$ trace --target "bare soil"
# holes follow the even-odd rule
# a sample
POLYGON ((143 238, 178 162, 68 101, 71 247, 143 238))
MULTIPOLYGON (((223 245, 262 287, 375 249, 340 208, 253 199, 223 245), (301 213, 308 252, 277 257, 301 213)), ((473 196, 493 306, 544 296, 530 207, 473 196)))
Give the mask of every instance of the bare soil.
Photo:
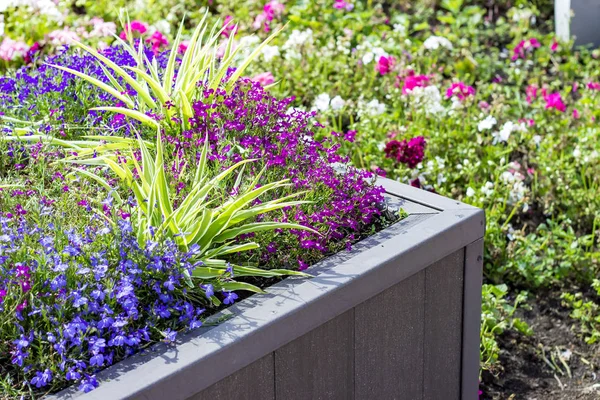
POLYGON ((600 344, 588 345, 580 338, 572 327, 575 321, 569 317, 569 310, 562 306, 560 300, 560 292, 553 291, 548 293, 538 294, 529 304, 530 310, 520 310, 518 316, 528 323, 534 332, 532 336, 527 336, 514 332, 507 332, 500 337, 501 354, 499 360, 502 368, 494 373, 484 372, 481 385, 483 393, 481 399, 505 400, 600 400, 600 344))

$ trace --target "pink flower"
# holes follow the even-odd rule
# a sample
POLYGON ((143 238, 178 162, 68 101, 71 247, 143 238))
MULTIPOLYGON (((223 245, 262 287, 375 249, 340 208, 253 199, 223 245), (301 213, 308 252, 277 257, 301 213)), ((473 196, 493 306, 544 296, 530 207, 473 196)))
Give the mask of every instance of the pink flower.
POLYGON ((477 104, 479 105, 480 109, 484 110, 489 108, 490 107, 489 103, 488 103, 485 101, 481 101, 477 104))
POLYGON ((228 38, 233 33, 235 36, 236 25, 232 23, 233 19, 233 17, 229 15, 227 15, 224 20, 223 26, 227 26, 226 27, 221 34, 228 38))
POLYGON ((137 32, 141 35, 142 35, 147 32, 148 28, 148 24, 145 23, 137 20, 133 20, 130 24, 126 24, 123 31, 120 34, 120 38, 124 40, 127 38, 127 34, 133 32, 137 32))
POLYGON ((166 46, 168 45, 168 41, 166 37, 160 32, 159 31, 155 31, 152 35, 152 36, 146 39, 146 42, 151 44, 153 52, 157 54, 162 46, 166 46))
POLYGON ((529 85, 526 89, 526 101, 531 104, 533 100, 537 98, 537 94, 538 88, 536 85, 529 85))
POLYGON ((573 109, 573 117, 574 119, 578 119, 580 118, 580 114, 578 110, 577 109, 573 109))
POLYGON ((76 32, 72 31, 67 28, 61 30, 57 30, 53 31, 48 34, 48 38, 51 44, 56 45, 54 46, 68 45, 75 41, 80 41, 80 39, 76 32))
POLYGON ((263 86, 265 86, 274 83, 275 80, 271 72, 264 72, 262 73, 257 75, 252 78, 252 80, 259 83, 263 86))
POLYGON ((471 86, 467 85, 462 82, 456 82, 449 87, 446 92, 446 97, 449 98, 455 96, 462 101, 466 99, 467 97, 475 95, 475 89, 471 86))
POLYGON ((280 2, 275 0, 272 0, 264 6, 263 12, 267 15, 269 20, 271 20, 282 15, 285 10, 285 6, 281 3, 280 2))
POLYGON ((600 83, 594 82, 589 82, 587 85, 588 89, 593 90, 599 91, 600 89, 600 83))
POLYGON ((530 127, 535 125, 535 123, 534 119, 527 119, 523 118, 518 120, 519 123, 523 123, 530 127))
POLYGON ((532 52, 535 48, 539 48, 541 45, 539 41, 534 38, 530 38, 532 39, 523 40, 514 48, 513 52, 512 61, 514 61, 520 58, 525 58, 527 53, 528 52, 532 52))
POLYGON ((92 31, 89 34, 90 37, 106 37, 111 36, 116 33, 117 29, 115 23, 111 22, 106 22, 101 18, 97 17, 93 17, 91 20, 93 27, 92 31))
POLYGON ((403 94, 407 94, 415 88, 418 87, 425 87, 430 79, 428 75, 416 75, 412 74, 412 75, 407 76, 404 80, 402 91, 403 94))
POLYGON ((391 71, 396 61, 394 57, 390 56, 381 56, 378 61, 376 68, 382 76, 383 75, 384 75, 391 71))
POLYGON ((559 43, 554 38, 553 42, 550 47, 551 51, 553 52, 557 51, 559 43))
POLYGON ((563 113, 566 109, 566 107, 561 98, 560 93, 556 92, 556 93, 549 94, 544 96, 544 101, 545 99, 546 103, 545 109, 549 109, 553 108, 563 113))
POLYGON ((349 11, 353 10, 354 6, 351 2, 343 0, 335 0, 333 7, 336 9, 344 10, 349 11))
POLYGON ((0 59, 7 61, 11 61, 20 58, 24 58, 30 48, 25 42, 13 40, 6 36, 0 45, 0 59))
POLYGON ((275 0, 272 0, 264 6, 262 13, 256 16, 255 20, 252 25, 254 29, 258 29, 262 26, 264 26, 264 30, 267 32, 271 29, 269 24, 272 20, 281 16, 285 10, 285 6, 281 3, 275 0))
POLYGON ((189 46, 190 41, 188 40, 184 40, 179 44, 178 48, 178 52, 182 54, 185 53, 185 52, 189 46))

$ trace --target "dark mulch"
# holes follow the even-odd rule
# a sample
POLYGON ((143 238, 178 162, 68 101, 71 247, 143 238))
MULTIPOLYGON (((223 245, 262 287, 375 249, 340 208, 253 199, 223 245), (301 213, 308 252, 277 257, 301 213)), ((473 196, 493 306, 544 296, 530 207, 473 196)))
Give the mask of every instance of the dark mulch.
POLYGON ((529 303, 531 310, 521 310, 518 316, 527 322, 534 331, 533 336, 529 337, 513 332, 507 332, 500 337, 501 354, 500 361, 503 371, 498 371, 496 375, 485 371, 482 377, 482 400, 490 399, 559 400, 600 400, 600 345, 587 345, 570 327, 575 323, 569 316, 569 310, 560 304, 560 292, 554 291, 539 295, 529 303), (546 359, 551 363, 551 354, 555 353, 555 362, 560 369, 550 367, 544 360, 541 346, 544 350, 546 359), (567 372, 567 368, 558 360, 558 355, 562 355, 570 370, 571 378, 567 372))

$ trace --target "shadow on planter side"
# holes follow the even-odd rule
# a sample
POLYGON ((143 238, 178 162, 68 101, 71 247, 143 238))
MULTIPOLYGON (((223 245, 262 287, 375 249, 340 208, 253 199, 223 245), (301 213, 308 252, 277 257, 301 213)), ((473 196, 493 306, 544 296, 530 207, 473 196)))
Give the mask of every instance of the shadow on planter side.
POLYGON ((356 244, 352 251, 338 253, 309 268, 312 279, 289 278, 267 289, 269 294, 252 296, 212 317, 233 316, 219 325, 200 329, 188 335, 176 346, 156 345, 151 350, 125 360, 99 373, 100 387, 87 394, 80 394, 72 387, 50 398, 54 400, 96 400, 129 399, 163 400, 350 399, 441 399, 477 399, 478 384, 483 238, 485 224, 483 211, 465 204, 386 179, 380 179, 394 206, 403 208, 410 214, 407 218, 356 244))

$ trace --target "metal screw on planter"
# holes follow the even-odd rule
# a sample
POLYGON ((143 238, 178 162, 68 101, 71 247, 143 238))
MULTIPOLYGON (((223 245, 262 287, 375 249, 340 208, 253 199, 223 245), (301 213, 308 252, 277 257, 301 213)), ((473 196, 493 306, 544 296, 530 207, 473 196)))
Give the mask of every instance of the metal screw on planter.
POLYGON ((555 0, 555 29, 557 37, 563 41, 568 41, 573 35, 576 45, 586 45, 591 44, 596 47, 600 46, 600 30, 597 23, 600 19, 600 0, 555 0))

